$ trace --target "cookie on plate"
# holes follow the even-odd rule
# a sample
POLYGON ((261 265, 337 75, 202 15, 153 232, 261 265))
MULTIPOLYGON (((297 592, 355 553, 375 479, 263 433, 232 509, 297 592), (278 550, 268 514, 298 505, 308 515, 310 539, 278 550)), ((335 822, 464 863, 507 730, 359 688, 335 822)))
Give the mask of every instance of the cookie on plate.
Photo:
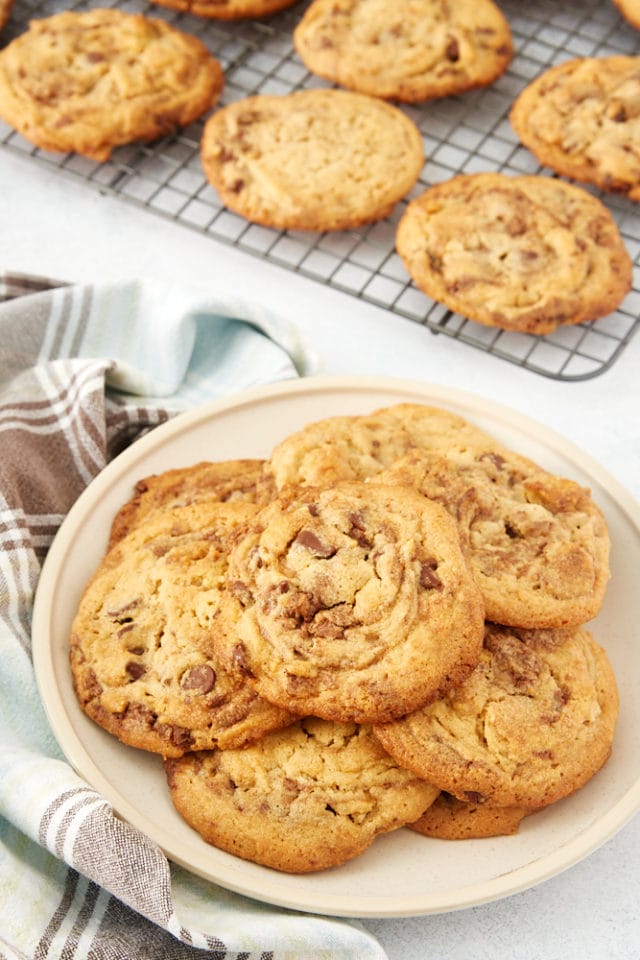
POLYGON ((615 222, 604 204, 580 187, 544 176, 509 176, 498 172, 457 176, 428 189, 410 202, 398 225, 396 243, 398 252, 415 284, 428 296, 469 319, 493 327, 539 335, 548 334, 561 325, 592 321, 615 310, 631 287, 632 263, 615 222))
POLYGON ((399 403, 364 414, 334 416, 311 422, 288 435, 274 447, 265 466, 265 482, 271 479, 278 490, 290 485, 328 485, 341 480, 364 480, 380 473, 406 454, 416 449, 445 452, 449 444, 449 437, 455 435, 459 442, 485 443, 490 447, 494 442, 489 436, 461 417, 443 408, 411 403, 399 403))
POLYGON ((218 100, 224 81, 222 68, 200 40, 180 31, 164 21, 110 9, 94 9, 88 12, 66 11, 44 19, 30 21, 29 29, 0 52, 0 117, 38 147, 53 151, 73 151, 100 162, 108 159, 113 148, 134 141, 150 141, 185 126, 206 112, 218 100))
POLYGON ((474 839, 513 835, 518 832, 521 822, 531 811, 523 807, 501 807, 486 803, 475 803, 462 801, 445 792, 441 792, 435 801, 418 820, 409 825, 410 829, 427 837, 446 840, 474 839))
POLYGON ((275 228, 325 231, 351 228, 387 216, 396 204, 416 183, 424 162, 422 137, 416 125, 400 109, 375 98, 343 90, 315 89, 279 96, 259 95, 240 100, 216 111, 206 123, 200 149, 204 173, 227 207, 249 220, 275 228))
POLYGON ((458 0, 453 4, 439 0, 397 0, 392 4, 379 0, 313 0, 293 33, 295 48, 308 69, 317 75, 353 90, 387 99, 412 102, 447 96, 490 84, 505 71, 513 56, 513 41, 507 20, 492 0, 458 0))
POLYGON ((164 761, 171 798, 178 812, 207 842, 237 856, 289 873, 306 873, 339 865, 363 852, 379 834, 394 830, 418 818, 437 796, 437 790, 413 774, 397 766, 365 726, 335 723, 309 717, 242 750, 209 751, 164 761))
POLYGON ((275 446, 265 466, 265 473, 272 478, 277 490, 291 485, 328 486, 340 480, 362 480, 383 470, 412 448, 412 441, 403 424, 377 411, 372 414, 334 416, 311 422, 287 436, 275 446))
POLYGON ((109 542, 109 547, 146 521, 149 515, 159 510, 166 510, 199 503, 242 501, 252 503, 266 502, 269 498, 272 484, 263 476, 264 461, 256 459, 242 459, 227 461, 202 462, 186 467, 172 469, 143 478, 135 484, 134 495, 118 511, 112 523, 109 542))
POLYGON ((374 732, 396 761, 462 801, 477 804, 486 802, 499 806, 521 806, 534 811, 578 791, 602 766, 610 755, 618 711, 618 694, 615 678, 606 653, 583 628, 572 631, 524 631, 488 624, 481 661, 466 681, 435 702, 399 720, 374 727, 374 732))
POLYGON ((227 567, 227 553, 239 528, 250 520, 257 508, 243 502, 189 506, 161 512, 120 540, 104 559, 85 590, 71 628, 70 655, 74 685, 81 707, 94 721, 128 745, 169 756, 179 756, 189 750, 240 746, 295 719, 284 711, 262 701, 243 671, 222 664, 216 648, 215 621, 227 567))
POLYGON ((623 193, 633 200, 640 200, 640 149, 638 145, 640 82, 640 56, 613 55, 606 57, 589 57, 573 59, 548 69, 528 84, 516 99, 510 113, 510 121, 519 138, 541 163, 566 176, 595 185, 603 190, 623 193))
POLYGON ((456 525, 445 509, 407 488, 344 481, 327 488, 293 488, 260 511, 229 557, 228 589, 221 606, 227 656, 250 674, 264 699, 301 715, 311 714, 331 720, 365 722, 400 716, 435 697, 439 691, 461 681, 476 664, 482 647, 484 610, 479 592, 460 547, 456 525))
POLYGON ((222 20, 230 20, 248 18, 259 18, 267 16, 291 6, 297 0, 151 0, 152 2, 171 9, 175 9, 201 17, 222 20))
POLYGON ((534 628, 577 627, 596 616, 602 605, 610 575, 610 540, 606 520, 588 490, 571 479, 558 476, 496 443, 471 445, 451 432, 447 453, 411 452, 374 478, 373 482, 404 484, 443 504, 457 523, 462 548, 467 556, 483 598, 487 618, 506 625, 534 628))

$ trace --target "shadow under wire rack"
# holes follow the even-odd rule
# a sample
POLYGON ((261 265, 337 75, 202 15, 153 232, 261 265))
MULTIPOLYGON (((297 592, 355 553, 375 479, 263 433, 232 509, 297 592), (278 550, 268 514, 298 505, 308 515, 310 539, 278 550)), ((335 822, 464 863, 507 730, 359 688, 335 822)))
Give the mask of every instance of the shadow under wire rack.
MULTIPOLYGON (((108 161, 100 164, 75 154, 54 154, 35 148, 0 120, 0 146, 26 159, 58 169, 62 174, 230 246, 386 310, 392 323, 394 314, 536 373, 558 380, 586 380, 610 368, 640 326, 640 206, 623 197, 588 188, 606 204, 615 219, 634 264, 633 288, 616 312, 592 322, 564 326, 543 337, 485 327, 448 310, 415 288, 395 250, 395 229, 407 202, 427 187, 461 173, 496 171, 512 174, 550 174, 518 140, 507 119, 511 104, 523 87, 548 67, 573 57, 640 53, 640 32, 621 17, 611 0, 543 0, 525 5, 519 0, 498 0, 514 34, 515 56, 507 71, 489 87, 417 105, 400 105, 421 130, 427 158, 419 182, 388 218, 355 230, 321 233, 276 230, 253 224, 224 207, 204 176, 198 156, 204 118, 176 134, 149 144, 133 144, 116 149, 108 161)), ((110 6, 167 20, 177 27, 200 37, 225 70, 225 88, 218 106, 255 94, 281 94, 330 85, 309 73, 293 49, 292 32, 310 2, 302 0, 279 14, 260 20, 215 21, 177 12, 140 0, 97 3, 84 0, 17 0, 0 41, 3 45, 25 30, 30 19, 49 16, 63 9, 85 10, 95 6, 110 6)))

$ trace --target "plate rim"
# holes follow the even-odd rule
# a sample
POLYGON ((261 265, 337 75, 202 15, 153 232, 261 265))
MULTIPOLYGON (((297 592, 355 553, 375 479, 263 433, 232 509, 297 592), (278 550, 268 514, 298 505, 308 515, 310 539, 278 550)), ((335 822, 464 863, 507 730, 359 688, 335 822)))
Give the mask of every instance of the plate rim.
POLYGON ((610 809, 575 836, 560 844, 552 853, 486 881, 459 888, 458 895, 453 901, 449 891, 404 897, 402 904, 385 907, 369 898, 351 894, 347 907, 342 896, 322 891, 322 904, 269 892, 267 882, 263 893, 225 874, 224 879, 198 867, 158 840, 147 816, 122 795, 97 766, 68 716, 54 678, 53 645, 39 639, 49 635, 48 623, 56 584, 56 575, 72 547, 73 534, 80 519, 85 516, 85 505, 94 501, 147 454, 165 445, 180 431, 229 411, 253 405, 260 400, 333 391, 357 394, 372 392, 415 396, 415 402, 459 406, 483 414, 525 434, 579 468, 607 490, 609 496, 627 517, 640 538, 640 505, 626 487, 597 460, 558 431, 499 402, 473 392, 413 379, 375 376, 320 375, 287 380, 242 390, 178 413, 131 444, 103 468, 74 502, 55 535, 43 564, 35 593, 32 621, 32 653, 35 678, 42 705, 58 745, 75 773, 107 799, 116 814, 149 836, 171 861, 188 871, 236 893, 264 903, 324 916, 378 919, 421 916, 451 912, 498 900, 533 887, 565 871, 599 848, 628 823, 640 807, 640 775, 610 809))

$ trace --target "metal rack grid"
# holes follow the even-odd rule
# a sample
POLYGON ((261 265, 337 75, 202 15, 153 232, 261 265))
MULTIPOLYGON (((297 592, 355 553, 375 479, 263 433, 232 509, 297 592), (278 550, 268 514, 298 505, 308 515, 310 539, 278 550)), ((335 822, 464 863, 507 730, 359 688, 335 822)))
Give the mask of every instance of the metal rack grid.
MULTIPOLYGON (((402 107, 421 129, 427 158, 419 183, 389 218, 356 230, 321 233, 275 230, 252 224, 224 207, 202 173, 198 150, 204 120, 172 136, 148 145, 133 144, 116 150, 108 162, 98 164, 74 154, 51 154, 34 147, 0 121, 0 145, 30 160, 59 169, 61 173, 229 245, 386 310, 392 323, 395 314, 534 372, 557 380, 585 380, 611 368, 640 325, 640 208, 621 196, 591 191, 608 204, 634 262, 634 287, 615 313, 593 322, 563 327, 543 337, 485 327, 449 311, 415 288, 395 250, 395 229, 407 201, 428 186, 460 173, 499 171, 512 174, 548 173, 519 142, 507 121, 511 103, 525 85, 546 68, 569 57, 640 53, 640 33, 621 18, 611 0, 542 0, 525 6, 520 0, 498 0, 513 31, 516 53, 508 71, 488 88, 419 105, 402 107)), ((310 1, 300 3, 266 20, 213 21, 182 14, 139 0, 74 0, 16 0, 12 16, 2 33, 3 44, 22 32, 31 18, 48 16, 59 10, 110 6, 163 18, 181 29, 198 35, 222 64, 226 76, 222 104, 256 93, 285 94, 294 90, 328 85, 308 72, 293 49, 292 31, 310 1)))

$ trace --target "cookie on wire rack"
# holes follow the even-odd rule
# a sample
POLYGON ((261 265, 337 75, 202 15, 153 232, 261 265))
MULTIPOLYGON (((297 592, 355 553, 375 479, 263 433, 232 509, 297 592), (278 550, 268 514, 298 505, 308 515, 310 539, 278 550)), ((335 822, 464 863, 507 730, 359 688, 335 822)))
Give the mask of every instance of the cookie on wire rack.
POLYGON ((395 0, 394 4, 380 0, 314 0, 294 31, 294 44, 298 54, 311 72, 347 88, 383 98, 407 102, 416 102, 452 95, 490 84, 505 71, 513 56, 513 42, 509 24, 497 5, 490 0, 456 0, 455 4, 440 0, 395 0))
POLYGON ((613 0, 613 3, 628 22, 637 29, 640 29, 640 4, 639 0, 613 0))
POLYGON ((8 20, 11 14, 12 9, 13 5, 13 0, 0 0, 0 30, 8 20))
POLYGON ((596 186, 605 191, 625 194, 632 200, 640 200, 640 149, 637 142, 640 123, 640 56, 612 56, 576 58, 550 68, 528 84, 515 100, 510 112, 510 121, 521 142, 544 164, 562 175, 596 186))
POLYGON ((427 295, 470 320, 492 327, 538 335, 549 334, 560 326, 599 319, 615 310, 631 288, 632 263, 613 216, 602 202, 582 188, 554 178, 531 175, 511 176, 497 172, 459 175, 430 188, 410 202, 399 223, 396 235, 397 250, 415 284, 427 295))
POLYGON ((164 7, 205 18, 222 20, 257 19, 268 16, 293 5, 297 0, 151 0, 149 1, 164 7))
POLYGON ((237 101, 216 111, 206 123, 201 144, 201 157, 205 175, 227 207, 250 221, 277 228, 320 231, 349 229, 386 217, 415 184, 424 164, 423 141, 417 126, 398 108, 374 98, 344 90, 314 89, 279 96, 258 95, 237 101))
POLYGON ((215 105, 224 85, 223 69, 201 41, 161 20, 116 10, 99 8, 86 12, 67 11, 30 22, 28 29, 0 51, 0 117, 36 146, 49 151, 73 151, 99 162, 107 161, 114 147, 135 141, 152 141, 194 121, 215 105))

